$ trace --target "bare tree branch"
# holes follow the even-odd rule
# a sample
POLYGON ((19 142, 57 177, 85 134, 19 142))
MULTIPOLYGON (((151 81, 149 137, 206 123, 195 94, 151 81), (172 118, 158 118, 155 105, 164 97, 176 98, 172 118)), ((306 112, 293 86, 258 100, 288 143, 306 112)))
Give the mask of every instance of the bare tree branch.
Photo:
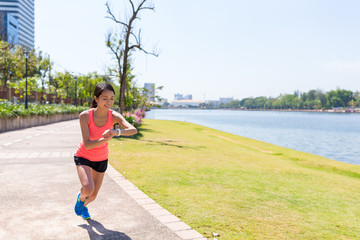
POLYGON ((104 17, 112 20, 113 20, 113 21, 122 25, 123 25, 128 28, 129 26, 125 23, 121 21, 118 20, 113 14, 111 10, 108 2, 106 2, 107 12, 110 16, 108 16, 104 17))
POLYGON ((111 43, 111 38, 112 34, 110 32, 107 37, 107 47, 109 47, 112 52, 117 56, 115 57, 119 57, 117 55, 117 51, 118 49, 115 50, 113 47, 113 45, 111 43))
POLYGON ((149 55, 152 55, 157 57, 160 55, 158 53, 150 52, 148 52, 142 48, 139 48, 140 50, 149 55))
POLYGON ((135 38, 136 43, 139 44, 139 41, 137 36, 132 32, 131 31, 131 35, 135 38))
POLYGON ((134 45, 133 45, 129 47, 129 50, 136 48, 139 48, 140 50, 140 45, 138 44, 134 45))
POLYGON ((139 9, 142 10, 148 9, 154 11, 155 11, 155 8, 153 7, 143 7, 139 9))
POLYGON ((146 1, 147 0, 143 0, 139 5, 136 11, 137 14, 140 10, 142 6, 146 1))
POLYGON ((129 0, 130 3, 132 7, 133 13, 134 15, 135 11, 135 8, 133 3, 132 0, 129 0))

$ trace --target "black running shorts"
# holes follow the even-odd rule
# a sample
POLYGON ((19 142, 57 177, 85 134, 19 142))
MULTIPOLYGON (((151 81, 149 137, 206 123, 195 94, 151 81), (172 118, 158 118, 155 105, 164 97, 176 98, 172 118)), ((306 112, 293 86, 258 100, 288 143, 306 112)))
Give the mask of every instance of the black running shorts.
POLYGON ((98 172, 105 172, 107 168, 108 162, 108 160, 100 161, 97 162, 91 161, 87 159, 80 157, 74 156, 74 161, 76 165, 85 165, 90 167, 94 170, 98 172))

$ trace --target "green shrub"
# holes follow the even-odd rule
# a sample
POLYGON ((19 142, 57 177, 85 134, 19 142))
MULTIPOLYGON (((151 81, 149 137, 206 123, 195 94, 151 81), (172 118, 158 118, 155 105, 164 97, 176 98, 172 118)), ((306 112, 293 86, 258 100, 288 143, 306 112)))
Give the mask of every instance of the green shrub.
POLYGON ((28 110, 26 110, 24 105, 17 104, 0 103, 0 118, 11 118, 25 116, 48 115, 62 114, 71 113, 77 113, 85 110, 89 108, 87 107, 78 107, 71 105, 51 105, 29 104, 28 106, 28 110))

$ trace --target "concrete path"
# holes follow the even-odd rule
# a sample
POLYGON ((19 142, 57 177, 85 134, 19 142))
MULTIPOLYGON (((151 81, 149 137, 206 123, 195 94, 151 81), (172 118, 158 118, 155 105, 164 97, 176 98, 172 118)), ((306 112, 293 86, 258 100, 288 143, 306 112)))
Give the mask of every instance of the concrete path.
POLYGON ((81 138, 78 120, 74 120, 9 132, 0 134, 0 239, 94 239, 147 240, 205 239, 202 235, 195 231, 155 203, 110 166, 109 167, 97 199, 89 205, 89 211, 93 220, 86 221, 75 215, 73 208, 80 186, 72 156, 81 138))

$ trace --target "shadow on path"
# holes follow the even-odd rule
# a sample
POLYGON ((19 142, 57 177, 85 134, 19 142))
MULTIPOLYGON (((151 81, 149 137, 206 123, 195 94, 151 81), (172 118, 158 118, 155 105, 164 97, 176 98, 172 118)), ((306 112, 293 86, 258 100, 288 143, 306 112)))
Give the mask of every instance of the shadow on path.
POLYGON ((124 233, 107 229, 100 223, 94 220, 91 219, 86 222, 89 224, 82 224, 78 226, 81 227, 87 230, 90 238, 90 240, 107 239, 127 240, 131 240, 131 238, 124 233))

